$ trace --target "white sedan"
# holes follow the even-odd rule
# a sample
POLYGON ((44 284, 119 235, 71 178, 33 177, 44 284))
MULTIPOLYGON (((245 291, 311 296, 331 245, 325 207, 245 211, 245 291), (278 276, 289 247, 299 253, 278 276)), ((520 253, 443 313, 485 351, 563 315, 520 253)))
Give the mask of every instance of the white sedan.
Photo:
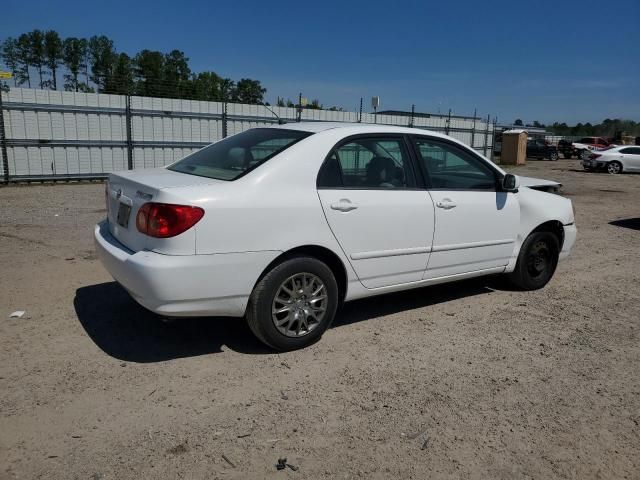
POLYGON ((626 145, 622 145, 591 153, 582 163, 584 169, 588 171, 595 170, 605 170, 612 174, 618 174, 624 172, 640 172, 640 146, 626 145))
POLYGON ((331 323, 341 302, 385 293, 504 272, 515 286, 526 290, 542 288, 552 277, 558 261, 568 255, 577 236, 571 200, 537 189, 557 186, 552 182, 521 178, 507 173, 465 145, 445 135, 419 129, 360 124, 298 123, 276 127, 252 129, 212 144, 165 168, 111 173, 106 185, 107 219, 94 228, 99 259, 116 280, 144 307, 166 317, 211 315, 245 317, 256 337, 276 350, 300 349, 318 339, 331 323))

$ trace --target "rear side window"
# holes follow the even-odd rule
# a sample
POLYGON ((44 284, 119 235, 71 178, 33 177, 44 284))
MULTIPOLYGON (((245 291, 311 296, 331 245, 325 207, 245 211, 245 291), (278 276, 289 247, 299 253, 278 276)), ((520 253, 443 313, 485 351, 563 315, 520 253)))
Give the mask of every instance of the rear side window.
POLYGON ((311 133, 302 131, 271 128, 259 128, 249 130, 225 139, 204 148, 167 167, 169 170, 221 180, 231 181, 236 179, 303 139, 311 135, 311 133))
POLYGON ((411 163, 403 138, 375 137, 360 137, 341 145, 333 149, 320 170, 317 183, 318 188, 394 189, 415 188, 416 182, 411 163))
POLYGON ((592 138, 582 138, 578 143, 588 144, 592 144, 594 143, 594 139, 592 138))

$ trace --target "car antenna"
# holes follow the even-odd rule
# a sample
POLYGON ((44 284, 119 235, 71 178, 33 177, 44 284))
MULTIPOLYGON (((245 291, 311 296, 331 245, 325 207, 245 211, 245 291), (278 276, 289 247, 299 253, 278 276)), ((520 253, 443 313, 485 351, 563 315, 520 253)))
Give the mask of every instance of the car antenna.
POLYGON ((281 119, 268 105, 262 105, 266 108, 278 119, 278 124, 281 125, 285 124, 286 123, 285 120, 281 119))

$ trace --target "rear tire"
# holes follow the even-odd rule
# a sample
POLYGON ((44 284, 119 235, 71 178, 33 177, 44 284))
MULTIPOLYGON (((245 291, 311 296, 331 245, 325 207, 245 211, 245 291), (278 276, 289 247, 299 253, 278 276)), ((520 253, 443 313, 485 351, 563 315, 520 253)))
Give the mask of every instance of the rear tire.
POLYGON ((336 280, 330 268, 318 259, 306 256, 295 256, 277 265, 258 281, 250 297, 246 315, 248 326, 257 338, 269 347, 279 351, 288 351, 305 347, 317 341, 331 324, 335 316, 339 300, 339 293, 336 280))
POLYGON ((559 154, 556 152, 552 152, 550 155, 550 160, 553 161, 557 161, 559 158, 559 154))
POLYGON ((623 168, 621 163, 617 161, 613 161, 608 164, 606 168, 608 173, 611 174, 618 174, 622 173, 623 168))
POLYGON ((559 251, 559 243, 557 237, 549 232, 534 232, 525 240, 520 250, 514 271, 508 274, 509 281, 517 288, 523 290, 534 290, 542 288, 549 282, 553 275, 557 266, 559 251))
POLYGON ((587 160, 590 154, 590 151, 585 149, 583 150, 581 150, 578 155, 581 160, 587 160))

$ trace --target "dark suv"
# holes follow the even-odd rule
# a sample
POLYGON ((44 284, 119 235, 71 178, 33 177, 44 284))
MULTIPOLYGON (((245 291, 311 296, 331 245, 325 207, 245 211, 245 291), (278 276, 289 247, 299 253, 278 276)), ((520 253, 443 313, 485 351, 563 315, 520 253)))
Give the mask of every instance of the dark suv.
POLYGON ((527 141, 526 156, 529 158, 533 158, 542 159, 547 158, 553 161, 558 160, 559 156, 558 149, 554 146, 549 144, 543 139, 530 139, 527 141))

